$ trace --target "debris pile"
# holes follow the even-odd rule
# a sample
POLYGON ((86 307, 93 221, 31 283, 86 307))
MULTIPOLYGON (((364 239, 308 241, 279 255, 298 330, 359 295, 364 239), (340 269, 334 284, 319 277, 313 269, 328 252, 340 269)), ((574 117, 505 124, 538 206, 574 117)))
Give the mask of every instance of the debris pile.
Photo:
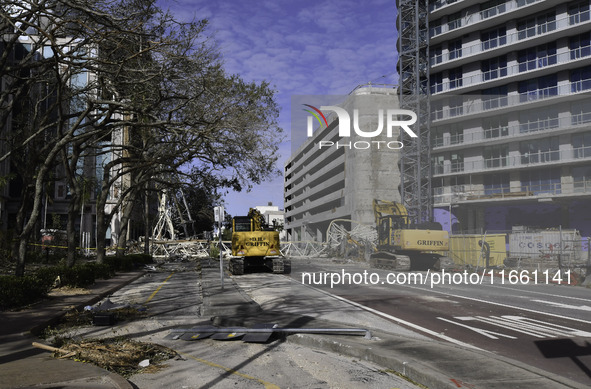
POLYGON ((60 358, 69 358, 78 361, 92 363, 100 367, 126 377, 139 372, 155 372, 166 366, 162 362, 178 356, 175 351, 160 345, 135 341, 123 338, 114 338, 110 339, 85 339, 78 342, 68 338, 59 348, 33 343, 33 346, 54 352, 54 356, 60 358))

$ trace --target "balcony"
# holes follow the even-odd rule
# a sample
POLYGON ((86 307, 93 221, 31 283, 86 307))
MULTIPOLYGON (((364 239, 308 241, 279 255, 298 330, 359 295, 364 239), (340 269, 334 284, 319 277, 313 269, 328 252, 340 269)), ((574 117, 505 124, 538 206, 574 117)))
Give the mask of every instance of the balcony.
POLYGON ((591 195, 591 180, 581 179, 576 179, 571 186, 558 183, 551 183, 534 185, 526 183, 512 189, 507 185, 490 188, 482 188, 482 186, 464 185, 447 188, 434 188, 433 200, 435 206, 439 206, 453 204, 471 202, 469 201, 511 200, 530 199, 565 196, 591 195))
POLYGON ((454 92, 461 88, 480 87, 485 83, 495 80, 508 79, 514 76, 526 74, 531 77, 531 73, 541 69, 547 69, 567 64, 571 66, 575 60, 587 61, 591 54, 591 45, 581 47, 562 53, 539 57, 515 65, 500 67, 496 69, 447 82, 438 83, 431 86, 431 93, 434 95, 442 94, 453 90, 454 92))
POLYGON ((517 169, 545 165, 550 165, 554 166, 576 162, 587 161, 591 160, 591 146, 561 150, 554 150, 542 151, 531 153, 525 153, 518 155, 509 155, 492 158, 482 158, 478 160, 470 161, 453 161, 448 164, 437 164, 432 166, 432 172, 433 176, 441 176, 462 173, 479 173, 488 171, 517 169))
MULTIPOLYGON (((591 78, 587 79, 581 80, 560 85, 505 96, 501 96, 493 98, 483 99, 465 98, 462 102, 452 106, 436 107, 431 111, 431 121, 435 124, 460 116, 477 115, 488 112, 494 112, 503 109, 522 109, 521 106, 528 105, 541 101, 549 100, 566 96, 573 96, 591 90, 591 78)), ((457 99, 458 95, 453 97, 457 99)))
POLYGON ((520 1, 508 1, 502 4, 474 13, 465 16, 448 22, 432 28, 430 28, 429 35, 431 39, 459 28, 464 27, 471 26, 500 15, 515 11, 525 6, 542 1, 543 0, 529 0, 531 1, 522 0, 520 1))
POLYGON ((588 125, 591 121, 591 111, 562 117, 550 117, 530 122, 521 123, 517 125, 505 126, 485 129, 481 131, 457 134, 453 134, 448 136, 439 135, 431 138, 434 151, 444 151, 440 148, 454 148, 458 146, 475 145, 485 143, 490 143, 495 140, 502 140, 511 137, 511 141, 517 141, 516 137, 527 137, 531 134, 543 131, 554 130, 558 132, 570 131, 573 127, 588 125))
MULTIPOLYGON (((430 65, 433 71, 444 64, 445 68, 452 66, 458 66, 458 62, 466 63, 467 62, 477 60, 477 58, 471 58, 482 54, 490 58, 493 54, 490 50, 495 50, 505 47, 509 45, 513 47, 518 43, 524 42, 523 48, 530 47, 536 44, 530 41, 544 36, 569 29, 574 26, 590 24, 591 20, 582 14, 572 15, 559 19, 509 34, 499 36, 492 39, 456 49, 451 53, 443 53, 430 58, 430 65)), ((523 47, 515 47, 515 49, 520 49, 523 47)))

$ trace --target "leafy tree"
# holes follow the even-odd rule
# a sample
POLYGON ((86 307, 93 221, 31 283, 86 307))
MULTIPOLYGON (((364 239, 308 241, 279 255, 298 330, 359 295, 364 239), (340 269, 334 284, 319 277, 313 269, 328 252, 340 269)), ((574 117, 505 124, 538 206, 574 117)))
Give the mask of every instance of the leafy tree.
POLYGON ((100 262, 105 256, 105 236, 112 217, 120 213, 124 227, 135 206, 151 189, 173 188, 181 183, 215 191, 221 187, 248 188, 278 173, 274 166, 281 131, 276 122, 278 111, 273 90, 268 83, 250 83, 224 71, 216 49, 206 35, 207 21, 179 22, 169 13, 158 8, 154 0, 4 0, 4 6, 0 12, 0 75, 6 87, 0 91, 0 124, 4 130, 2 141, 9 145, 8 151, 0 156, 0 161, 9 159, 24 169, 18 172, 22 183, 20 220, 18 224, 17 275, 23 275, 27 242, 38 220, 46 184, 56 179, 66 179, 72 195, 69 246, 74 247, 73 219, 87 200, 88 188, 79 167, 83 159, 96 159, 101 175, 96 183, 97 231, 97 255, 100 262), (24 51, 23 38, 27 38, 28 45, 24 51))

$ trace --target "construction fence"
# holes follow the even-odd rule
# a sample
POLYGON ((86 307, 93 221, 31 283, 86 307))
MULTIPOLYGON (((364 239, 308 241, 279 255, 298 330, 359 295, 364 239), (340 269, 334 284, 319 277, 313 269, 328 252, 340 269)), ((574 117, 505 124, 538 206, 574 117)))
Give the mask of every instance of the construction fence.
POLYGON ((563 268, 567 268, 584 272, 591 263, 588 237, 582 237, 577 230, 552 229, 548 230, 528 230, 524 229, 504 232, 454 235, 450 236, 450 247, 449 256, 456 265, 468 267, 506 267, 533 270, 541 270, 563 268))

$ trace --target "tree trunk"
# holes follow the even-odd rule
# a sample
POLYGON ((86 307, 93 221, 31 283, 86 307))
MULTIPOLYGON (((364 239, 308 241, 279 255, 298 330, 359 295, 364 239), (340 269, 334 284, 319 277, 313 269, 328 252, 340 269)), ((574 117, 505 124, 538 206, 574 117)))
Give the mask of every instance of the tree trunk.
MULTIPOLYGON (((16 219, 15 236, 20 236, 22 232, 24 223, 25 213, 27 208, 28 198, 28 192, 25 188, 23 191, 23 196, 17 214, 16 219)), ((13 242, 12 253, 12 257, 16 265, 15 275, 21 277, 24 275, 25 269, 25 265, 23 261, 22 264, 19 260, 20 245, 20 241, 15 239, 13 242)))
POLYGON ((66 263, 68 267, 74 266, 76 258, 76 239, 75 222, 77 218, 79 211, 79 207, 75 205, 79 202, 78 201, 77 196, 73 196, 69 204, 68 209, 67 234, 67 252, 66 263))
POLYGON ((106 217, 104 208, 105 204, 100 205, 97 201, 97 215, 96 213, 97 221, 97 242, 96 240, 97 262, 100 263, 104 263, 104 259, 106 254, 106 234, 108 227, 105 221, 106 217))
POLYGON ((135 195, 136 191, 132 193, 130 193, 131 199, 124 208, 122 214, 120 225, 121 225, 117 247, 117 255, 124 255, 126 249, 127 243, 127 237, 128 227, 129 221, 133 212, 135 201, 135 195))
POLYGON ((145 229, 144 250, 144 254, 148 255, 150 252, 151 228, 150 217, 149 200, 149 196, 148 183, 146 183, 146 188, 144 196, 144 221, 145 229))

